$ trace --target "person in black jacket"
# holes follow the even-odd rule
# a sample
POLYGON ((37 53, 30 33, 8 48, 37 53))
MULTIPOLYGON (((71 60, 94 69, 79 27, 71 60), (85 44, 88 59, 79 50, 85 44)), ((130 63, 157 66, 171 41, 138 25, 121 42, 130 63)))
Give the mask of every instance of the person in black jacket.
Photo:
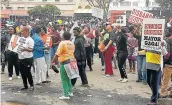
POLYGON ((1 69, 1 74, 4 74, 5 66, 7 62, 6 51, 8 40, 9 39, 7 34, 3 29, 1 32, 1 66, 2 64, 1 69))
MULTIPOLYGON (((86 61, 86 53, 84 45, 84 40, 85 40, 83 36, 81 35, 80 34, 81 31, 79 27, 75 27, 73 30, 73 32, 75 36, 75 42, 74 40, 75 48, 74 55, 77 61, 78 68, 79 70, 79 74, 81 78, 82 84, 84 86, 88 86, 88 82, 85 70, 85 68, 84 68, 86 64, 85 59, 86 61)), ((71 81, 73 86, 75 85, 76 81, 76 79, 72 79, 71 81)))

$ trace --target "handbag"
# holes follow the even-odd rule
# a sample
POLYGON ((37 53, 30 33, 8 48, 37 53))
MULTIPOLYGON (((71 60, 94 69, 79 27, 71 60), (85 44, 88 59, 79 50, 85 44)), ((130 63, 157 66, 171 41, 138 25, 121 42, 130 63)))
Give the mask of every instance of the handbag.
POLYGON ((103 51, 105 47, 104 43, 102 41, 100 44, 99 42, 98 49, 101 51, 99 52, 103 52, 103 51))
POLYGON ((70 59, 70 62, 65 64, 64 65, 65 70, 67 74, 70 79, 79 78, 80 77, 79 74, 77 63, 78 62, 74 59, 70 59))
POLYGON ((59 72, 58 68, 54 65, 53 64, 51 68, 54 70, 55 73, 59 73, 59 72))

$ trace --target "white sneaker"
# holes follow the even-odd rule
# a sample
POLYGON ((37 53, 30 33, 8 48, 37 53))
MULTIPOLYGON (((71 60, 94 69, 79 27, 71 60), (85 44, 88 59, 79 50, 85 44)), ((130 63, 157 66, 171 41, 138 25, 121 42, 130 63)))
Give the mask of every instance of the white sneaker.
POLYGON ((102 76, 105 77, 110 77, 110 75, 106 74, 108 75, 102 76))
POLYGON ((121 83, 125 83, 128 82, 128 79, 124 78, 121 82, 121 83))
POLYGON ((73 93, 69 93, 69 96, 72 97, 74 96, 73 93))
POLYGON ((69 98, 71 97, 62 96, 58 98, 61 100, 71 99, 69 98))
POLYGON ((121 78, 116 81, 119 82, 123 81, 123 79, 121 78))
POLYGON ((16 77, 19 79, 21 79, 21 77, 19 76, 16 77))
POLYGON ((12 79, 12 77, 9 77, 10 82, 12 79))
POLYGON ((105 66, 102 66, 102 70, 105 70, 105 66))

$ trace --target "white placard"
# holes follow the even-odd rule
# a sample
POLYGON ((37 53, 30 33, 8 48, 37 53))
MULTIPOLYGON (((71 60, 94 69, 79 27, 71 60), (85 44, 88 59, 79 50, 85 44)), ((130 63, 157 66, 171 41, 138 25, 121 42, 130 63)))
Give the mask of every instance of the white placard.
POLYGON ((156 51, 161 52, 161 43, 163 40, 165 21, 165 19, 144 19, 143 21, 142 36, 141 47, 142 49, 156 51))
POLYGON ((98 18, 103 19, 103 9, 98 8, 94 7, 92 7, 92 16, 94 16, 98 18))
POLYGON ((16 53, 20 53, 22 48, 23 48, 23 45, 26 44, 26 39, 22 37, 20 37, 16 35, 12 35, 11 38, 10 42, 8 46, 8 50, 12 51, 16 53))
POLYGON ((51 37, 47 37, 46 40, 45 46, 50 46, 51 37))

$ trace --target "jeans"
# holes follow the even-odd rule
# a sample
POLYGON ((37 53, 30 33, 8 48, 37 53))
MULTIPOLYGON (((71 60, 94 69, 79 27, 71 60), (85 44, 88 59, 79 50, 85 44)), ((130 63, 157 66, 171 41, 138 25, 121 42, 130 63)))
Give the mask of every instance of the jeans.
POLYGON ((159 90, 159 88, 161 77, 161 70, 157 71, 148 69, 147 72, 147 82, 150 88, 151 88, 152 94, 151 98, 151 102, 157 102, 159 90))
POLYGON ((58 47, 59 46, 52 46, 51 49, 50 53, 51 51, 51 61, 53 59, 55 54, 58 47))
POLYGON ((138 55, 136 58, 137 62, 137 66, 138 76, 138 80, 142 81, 140 80, 142 80, 146 82, 147 80, 147 76, 146 63, 146 57, 143 55, 138 55))
POLYGON ((50 57, 50 49, 47 54, 46 52, 44 55, 45 61, 47 65, 47 72, 48 72, 50 65, 51 60, 50 57))

